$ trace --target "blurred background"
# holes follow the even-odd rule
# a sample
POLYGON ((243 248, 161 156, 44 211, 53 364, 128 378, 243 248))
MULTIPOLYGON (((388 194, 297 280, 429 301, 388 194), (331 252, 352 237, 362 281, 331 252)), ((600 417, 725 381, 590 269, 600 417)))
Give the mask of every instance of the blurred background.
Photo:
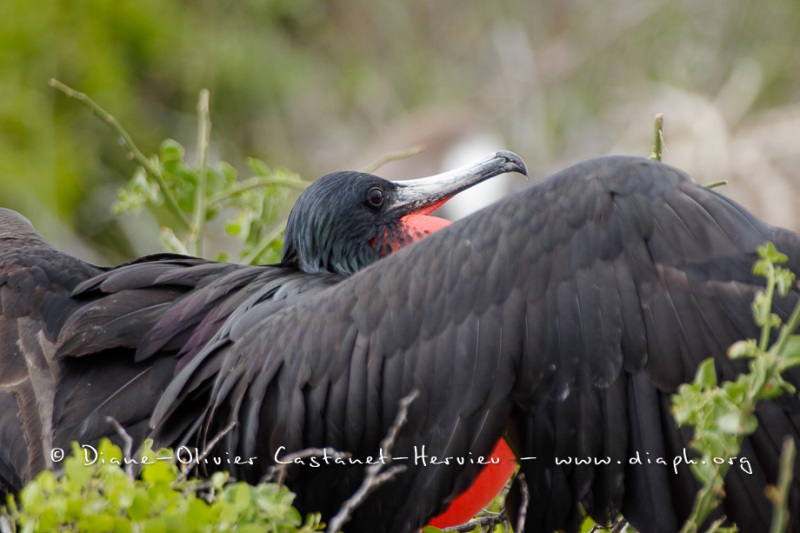
MULTIPOLYGON (((561 1, 411 0, 407 1, 341 0, 332 3, 315 0, 55 0, 34 5, 25 0, 4 0, 0 5, 0 205, 22 211, 49 240, 87 259, 107 263, 158 250, 157 225, 146 217, 113 219, 109 206, 136 168, 109 129, 77 102, 48 87, 51 77, 88 94, 120 120, 146 154, 154 152, 163 138, 174 138, 188 147, 194 146, 198 91, 211 90, 212 161, 222 159, 237 165, 246 178, 245 158, 250 155, 296 171, 309 180, 335 170, 362 168, 385 153, 425 144, 423 154, 386 165, 376 173, 392 179, 433 174, 501 148, 517 151, 527 162, 535 180, 577 161, 611 153, 648 156, 654 114, 665 114, 666 162, 686 170, 701 184, 727 178, 731 184, 721 189, 769 221, 800 231, 800 18, 798 0, 659 0, 561 1)), ((497 190, 477 192, 484 203, 525 184, 523 178, 511 177, 497 190)), ((461 204, 449 211, 457 217, 475 206, 461 204)))

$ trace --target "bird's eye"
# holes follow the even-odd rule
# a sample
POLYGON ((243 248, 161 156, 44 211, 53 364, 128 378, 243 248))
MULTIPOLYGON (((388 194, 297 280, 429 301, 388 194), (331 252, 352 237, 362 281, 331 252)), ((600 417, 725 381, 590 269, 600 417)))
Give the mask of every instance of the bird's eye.
POLYGON ((367 193, 366 199, 369 206, 376 208, 381 207, 384 201, 384 195, 382 190, 377 187, 372 187, 367 193))

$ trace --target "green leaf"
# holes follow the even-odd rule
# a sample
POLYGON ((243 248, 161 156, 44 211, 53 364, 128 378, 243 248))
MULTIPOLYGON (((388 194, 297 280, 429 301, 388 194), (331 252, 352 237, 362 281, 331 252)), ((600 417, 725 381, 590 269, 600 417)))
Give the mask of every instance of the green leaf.
POLYGON ((82 529, 87 533, 106 533, 114 530, 115 518, 110 512, 104 512, 102 513, 94 514, 86 520, 82 521, 82 529))
POLYGON ((795 276, 791 271, 781 268, 776 272, 776 280, 778 293, 783 297, 787 295, 793 284, 795 276))
POLYGON ((243 234, 245 225, 242 220, 243 215, 241 213, 238 218, 235 220, 228 221, 225 225, 225 231, 230 235, 236 237, 241 237, 243 234))
POLYGON ((29 507, 33 508, 42 507, 47 500, 41 486, 38 481, 34 480, 23 488, 19 496, 21 505, 24 507, 29 507))
POLYGON ((165 139, 160 146, 159 150, 162 161, 179 161, 183 159, 185 155, 185 148, 178 142, 172 139, 165 139))
POLYGON ((251 502, 251 490, 249 486, 243 483, 237 483, 230 486, 223 493, 223 498, 232 503, 237 511, 240 512, 249 506, 251 502))
POLYGON ((219 514, 219 508, 210 506, 202 500, 198 498, 193 498, 188 504, 188 509, 187 514, 192 517, 192 519, 195 523, 202 524, 208 524, 216 522, 219 514))
POLYGON ((752 270, 754 274, 763 277, 768 277, 771 270, 771 266, 769 262, 765 260, 758 260, 754 265, 752 270))
POLYGON ((731 412, 717 418, 717 426, 720 430, 730 434, 737 434, 741 432, 740 419, 740 413, 736 412, 731 412))
POLYGON ((247 163, 257 176, 267 176, 271 174, 271 170, 266 163, 258 159, 254 158, 248 158, 247 163))
POLYGON ((124 486, 113 492, 114 499, 113 500, 116 506, 121 509, 128 509, 133 504, 135 499, 136 493, 135 489, 131 486, 124 486))
POLYGON ((133 520, 138 521, 145 519, 149 515, 152 508, 151 504, 145 493, 140 491, 136 491, 134 498, 130 506, 128 507, 127 512, 128 516, 133 520))
POLYGON ((220 162, 220 168, 222 176, 224 177, 225 185, 229 186, 233 184, 237 180, 238 174, 237 170, 233 166, 228 163, 223 161, 224 162, 220 162))
POLYGON ((758 247, 757 251, 759 256, 763 259, 776 264, 784 263, 788 261, 788 256, 782 253, 777 250, 772 242, 767 241, 764 245, 758 247))
POLYGON ((795 366, 800 365, 800 335, 793 335, 788 338, 782 354, 780 354, 782 361, 782 369, 786 369, 795 366))
POLYGON ((754 338, 735 342, 728 350, 728 357, 733 359, 740 358, 750 358, 755 357, 758 353, 758 346, 754 338))
POLYGON ((226 472, 216 472, 212 474, 210 481, 213 487, 220 491, 229 478, 229 474, 226 472))
POLYGON ((103 438, 100 442, 97 448, 99 453, 99 456, 107 462, 114 460, 118 463, 122 462, 123 455, 120 447, 113 444, 109 439, 103 438))
POLYGON ((163 518, 159 517, 147 519, 143 524, 143 528, 142 529, 143 533, 167 533, 168 529, 166 524, 163 518))
POLYGON ((703 361, 698 368, 695 379, 695 382, 703 388, 711 388, 716 386, 717 382, 714 360, 710 358, 703 361))
POLYGON ((144 481, 155 484, 169 484, 175 479, 176 475, 174 468, 174 466, 165 461, 159 461, 152 464, 144 465, 141 476, 144 481))
POLYGON ((755 322, 757 325, 762 327, 768 323, 771 315, 771 303, 764 291, 758 291, 755 297, 752 305, 752 309, 755 322))

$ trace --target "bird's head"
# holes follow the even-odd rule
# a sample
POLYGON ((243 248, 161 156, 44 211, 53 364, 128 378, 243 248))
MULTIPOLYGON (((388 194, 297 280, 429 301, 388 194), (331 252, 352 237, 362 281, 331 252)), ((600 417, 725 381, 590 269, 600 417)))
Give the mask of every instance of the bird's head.
POLYGON ((452 171, 422 179, 394 182, 361 172, 339 172, 327 175, 314 182, 302 193, 290 214, 286 229, 282 264, 295 267, 308 273, 329 272, 351 275, 401 247, 407 245, 448 224, 446 220, 429 215, 459 192, 497 175, 512 172, 526 174, 526 168, 520 157, 509 151, 498 151, 476 163, 452 171))

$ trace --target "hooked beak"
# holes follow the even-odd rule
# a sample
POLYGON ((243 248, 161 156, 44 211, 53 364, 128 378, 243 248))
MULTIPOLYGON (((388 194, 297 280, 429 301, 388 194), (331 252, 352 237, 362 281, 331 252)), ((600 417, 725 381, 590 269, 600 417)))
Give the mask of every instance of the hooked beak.
POLYGON ((409 214, 427 215, 440 207, 448 200, 460 192, 491 178, 505 173, 516 172, 527 176, 527 169, 521 158, 515 153, 508 151, 498 151, 477 162, 457 169, 425 178, 395 182, 398 188, 396 192, 395 201, 391 209, 400 212, 400 217, 409 214))

